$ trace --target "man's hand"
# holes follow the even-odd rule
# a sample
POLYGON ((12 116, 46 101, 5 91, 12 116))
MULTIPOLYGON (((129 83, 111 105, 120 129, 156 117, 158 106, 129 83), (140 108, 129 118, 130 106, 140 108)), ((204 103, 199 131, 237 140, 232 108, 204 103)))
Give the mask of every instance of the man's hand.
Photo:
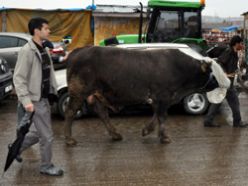
POLYGON ((33 112, 34 110, 34 106, 31 102, 31 104, 25 105, 24 107, 27 112, 33 112))
POLYGON ((64 58, 64 60, 67 60, 68 57, 71 52, 72 51, 66 51, 64 58))

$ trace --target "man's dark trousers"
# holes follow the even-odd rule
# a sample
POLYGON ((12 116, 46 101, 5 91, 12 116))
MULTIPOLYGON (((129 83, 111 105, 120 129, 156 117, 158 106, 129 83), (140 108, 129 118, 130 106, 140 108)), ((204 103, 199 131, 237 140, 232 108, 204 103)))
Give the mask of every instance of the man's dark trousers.
MULTIPOLYGON (((232 111, 233 117, 233 124, 239 124, 241 121, 240 108, 240 104, 239 102, 237 90, 233 87, 232 87, 227 90, 226 99, 232 111)), ((214 118, 218 112, 219 108, 220 108, 221 104, 211 104, 208 112, 205 118, 204 123, 207 124, 212 124, 214 119, 214 118)))

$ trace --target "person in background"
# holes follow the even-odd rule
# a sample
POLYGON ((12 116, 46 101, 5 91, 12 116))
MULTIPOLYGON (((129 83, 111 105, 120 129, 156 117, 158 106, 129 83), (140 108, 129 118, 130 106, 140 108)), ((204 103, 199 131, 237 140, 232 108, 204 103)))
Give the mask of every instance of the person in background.
MULTIPOLYGON (((58 63, 62 63, 65 62, 69 55, 71 51, 65 51, 64 55, 63 56, 61 55, 55 57, 51 56, 53 61, 54 62, 58 63)), ((54 48, 54 46, 52 42, 47 39, 45 40, 43 40, 42 43, 43 48, 47 48, 46 47, 50 50, 53 50, 54 48)), ((67 43, 63 44, 65 45, 69 44, 67 43)), ((63 43, 65 42, 64 40, 63 43)))
MULTIPOLYGON (((248 125, 248 124, 243 122, 241 118, 240 109, 240 105, 236 88, 233 86, 235 76, 238 69, 238 62, 239 60, 238 55, 238 51, 242 50, 243 48, 243 44, 242 39, 240 36, 236 35, 232 37, 230 41, 229 46, 221 55, 218 59, 219 64, 220 64, 227 75, 231 82, 231 87, 227 90, 226 99, 230 108, 231 108, 233 119, 233 127, 247 127, 248 125)), ((204 126, 207 127, 220 127, 220 125, 213 122, 214 119, 221 105, 222 104, 211 104, 207 114, 204 119, 204 126)))

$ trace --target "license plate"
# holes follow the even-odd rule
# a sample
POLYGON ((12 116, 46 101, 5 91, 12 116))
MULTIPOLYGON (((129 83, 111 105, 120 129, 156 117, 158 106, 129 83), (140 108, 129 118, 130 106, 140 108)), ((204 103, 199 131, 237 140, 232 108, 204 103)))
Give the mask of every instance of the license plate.
POLYGON ((5 87, 5 93, 9 92, 13 89, 12 85, 7 85, 9 86, 5 87))

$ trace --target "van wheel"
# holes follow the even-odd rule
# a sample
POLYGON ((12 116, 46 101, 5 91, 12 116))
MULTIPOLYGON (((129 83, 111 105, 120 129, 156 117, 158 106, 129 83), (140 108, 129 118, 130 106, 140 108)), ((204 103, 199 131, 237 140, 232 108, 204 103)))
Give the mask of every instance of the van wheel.
POLYGON ((184 110, 188 113, 190 114, 197 115, 202 114, 206 112, 209 105, 209 103, 205 95, 203 94, 198 93, 194 93, 184 98, 183 102, 184 106, 184 110))
MULTIPOLYGON (((59 97, 58 104, 58 109, 60 116, 63 116, 61 117, 65 118, 65 109, 69 101, 69 94, 66 92, 64 93, 59 97)), ((78 110, 75 118, 77 119, 82 117, 82 116, 87 114, 88 112, 85 105, 81 107, 83 108, 79 110, 78 110)))

